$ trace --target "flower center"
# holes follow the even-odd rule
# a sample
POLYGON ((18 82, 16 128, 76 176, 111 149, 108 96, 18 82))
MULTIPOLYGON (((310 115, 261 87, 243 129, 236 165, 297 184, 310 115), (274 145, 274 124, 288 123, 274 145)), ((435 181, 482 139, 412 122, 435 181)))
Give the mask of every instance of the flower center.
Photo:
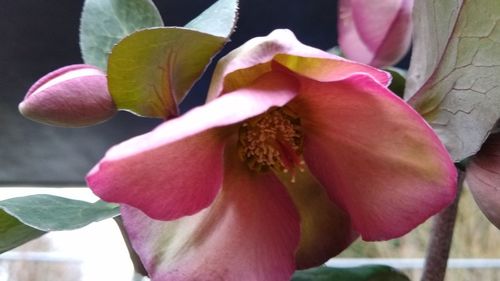
POLYGON ((265 172, 271 169, 277 172, 292 173, 292 183, 295 179, 295 169, 303 170, 304 163, 301 156, 302 152, 303 137, 301 129, 301 120, 295 113, 288 108, 284 107, 272 108, 265 113, 248 120, 241 125, 239 133, 239 153, 241 158, 248 166, 252 171, 265 172))

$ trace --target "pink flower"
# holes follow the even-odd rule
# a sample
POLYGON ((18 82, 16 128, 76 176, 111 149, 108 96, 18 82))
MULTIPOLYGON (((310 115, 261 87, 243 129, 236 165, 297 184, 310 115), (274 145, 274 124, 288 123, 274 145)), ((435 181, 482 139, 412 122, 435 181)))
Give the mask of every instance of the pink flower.
POLYGON ((79 64, 64 67, 51 72, 40 79, 30 88, 24 99, 19 106, 19 111, 26 117, 35 121, 51 125, 67 127, 78 127, 92 125, 102 122, 113 116, 116 112, 116 108, 107 89, 107 81, 106 74, 94 67, 89 65, 79 64))
POLYGON ((418 114, 386 88, 390 78, 385 72, 335 56, 302 44, 287 30, 276 30, 268 36, 252 39, 220 60, 214 75, 207 103, 161 125, 151 132, 134 138, 113 147, 88 175, 88 184, 97 195, 107 201, 123 203, 122 214, 134 247, 154 280, 242 280, 288 280, 295 269, 321 264, 347 247, 360 234, 366 240, 387 239, 403 235, 450 203, 455 196, 456 172, 447 152, 431 129, 418 114))
POLYGON ((410 46, 412 29, 412 21, 411 14, 413 6, 413 0, 388 0, 376 1, 354 0, 340 0, 339 5, 338 31, 340 48, 347 58, 378 67, 392 65, 398 62, 407 52, 410 46))

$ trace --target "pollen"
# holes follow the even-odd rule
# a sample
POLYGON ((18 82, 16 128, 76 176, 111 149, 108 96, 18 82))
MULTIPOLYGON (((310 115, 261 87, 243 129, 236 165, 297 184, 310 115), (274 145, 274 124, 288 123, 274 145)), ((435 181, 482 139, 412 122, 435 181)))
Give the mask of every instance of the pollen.
POLYGON ((277 172, 288 173, 292 175, 291 181, 294 182, 296 169, 302 172, 304 165, 302 158, 303 135, 301 128, 301 121, 298 115, 287 107, 280 107, 278 108, 273 108, 262 114, 246 121, 240 126, 238 149, 241 158, 248 166, 252 171, 263 172, 273 170, 277 172))

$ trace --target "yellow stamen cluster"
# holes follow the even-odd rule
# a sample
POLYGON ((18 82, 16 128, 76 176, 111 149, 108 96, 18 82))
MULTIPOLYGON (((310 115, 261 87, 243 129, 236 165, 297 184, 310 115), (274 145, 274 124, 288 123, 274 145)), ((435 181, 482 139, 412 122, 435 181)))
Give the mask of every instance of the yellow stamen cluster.
POLYGON ((300 118, 292 111, 284 106, 279 108, 272 108, 265 113, 244 122, 240 128, 239 137, 239 151, 241 159, 246 163, 251 170, 262 172, 268 171, 270 169, 286 173, 298 166, 304 165, 301 159, 303 138, 301 130, 300 118))

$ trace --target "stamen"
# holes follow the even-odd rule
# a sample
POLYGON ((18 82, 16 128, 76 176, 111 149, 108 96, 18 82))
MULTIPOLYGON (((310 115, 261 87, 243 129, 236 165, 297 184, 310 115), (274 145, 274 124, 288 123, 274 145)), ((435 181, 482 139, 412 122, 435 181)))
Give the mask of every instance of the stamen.
POLYGON ((265 113, 248 120, 241 125, 239 135, 239 153, 240 157, 252 171, 265 172, 271 169, 278 172, 287 173, 291 172, 291 181, 295 182, 295 169, 304 172, 304 162, 301 157, 303 140, 300 117, 287 107, 273 108, 265 113))

